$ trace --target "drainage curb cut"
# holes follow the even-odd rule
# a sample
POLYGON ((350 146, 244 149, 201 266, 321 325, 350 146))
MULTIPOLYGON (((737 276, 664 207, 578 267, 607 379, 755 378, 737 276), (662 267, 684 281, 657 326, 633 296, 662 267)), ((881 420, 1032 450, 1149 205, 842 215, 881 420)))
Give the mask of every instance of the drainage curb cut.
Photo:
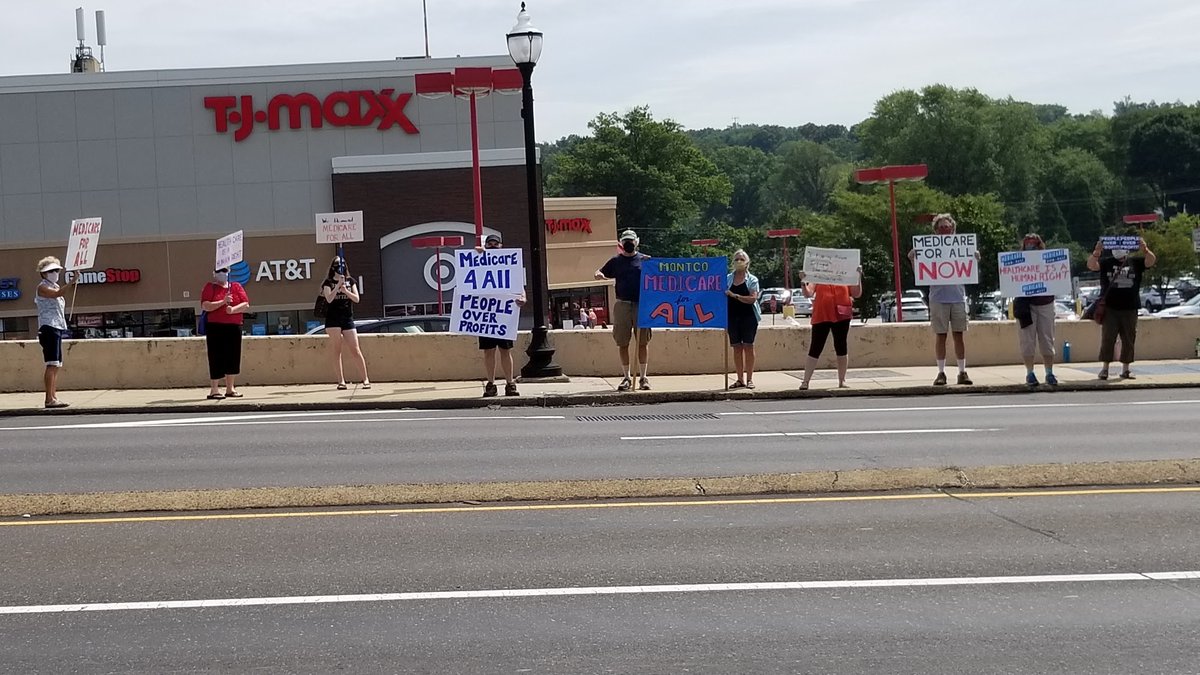
POLYGON ((542 501, 775 494, 806 494, 956 488, 979 489, 1004 489, 1091 486, 1180 484, 1200 483, 1200 459, 1117 462, 929 468, 863 469, 700 478, 612 479, 511 482, 255 488, 64 494, 0 494, 0 516, 211 510, 266 508, 287 508, 466 502, 542 501))
MULTIPOLYGON (((273 402, 269 403, 222 403, 153 404, 138 406, 104 407, 76 407, 51 411, 38 408, 18 408, 0 409, 0 416, 175 413, 222 413, 286 411, 359 410, 393 410, 404 409, 435 410, 479 409, 491 407, 546 407, 607 406, 726 401, 778 400, 852 397, 897 397, 964 394, 1029 393, 1029 388, 1022 384, 1006 385, 944 386, 918 385, 885 389, 855 389, 760 391, 748 392, 705 391, 562 394, 484 399, 478 397, 437 399, 384 401, 300 403, 273 402)), ((1161 389, 1199 388, 1200 382, 1171 383, 1125 382, 1117 385, 1099 382, 1063 383, 1053 390, 1042 388, 1038 392, 1117 391, 1161 389)))

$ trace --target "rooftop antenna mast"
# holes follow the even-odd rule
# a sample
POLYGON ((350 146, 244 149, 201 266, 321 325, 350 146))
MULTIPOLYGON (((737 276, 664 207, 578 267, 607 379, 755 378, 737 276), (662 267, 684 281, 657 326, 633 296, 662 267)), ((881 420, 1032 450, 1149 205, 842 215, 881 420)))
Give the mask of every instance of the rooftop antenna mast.
MULTIPOLYGON (((95 73, 100 71, 100 63, 93 57, 91 48, 85 44, 85 32, 84 11, 82 7, 75 9, 76 21, 76 28, 78 44, 70 63, 70 73, 95 73)), ((101 40, 102 44, 104 40, 102 36, 101 40)))
POLYGON ((97 10, 95 14, 97 42, 100 48, 100 59, 99 68, 101 72, 105 72, 104 49, 107 43, 106 36, 105 14, 104 10, 97 10))
POLYGON ((428 25, 427 0, 422 0, 424 28, 425 50, 425 58, 429 60, 430 55, 428 25))

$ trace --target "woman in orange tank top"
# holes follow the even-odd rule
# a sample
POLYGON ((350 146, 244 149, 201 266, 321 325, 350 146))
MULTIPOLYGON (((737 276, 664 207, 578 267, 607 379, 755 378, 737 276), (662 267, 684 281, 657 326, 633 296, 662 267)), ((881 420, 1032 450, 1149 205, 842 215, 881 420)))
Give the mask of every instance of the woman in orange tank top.
MULTIPOLYGON (((806 364, 804 378, 800 390, 808 390, 810 381, 829 335, 833 333, 835 353, 837 357, 838 387, 843 388, 847 386, 845 382, 848 365, 848 334, 853 315, 853 299, 861 297, 862 291, 861 277, 862 271, 861 266, 858 270, 859 282, 853 286, 847 286, 823 284, 803 284, 804 295, 813 299, 811 322, 812 330, 812 338, 806 364)), ((802 281, 804 272, 800 272, 802 281)))

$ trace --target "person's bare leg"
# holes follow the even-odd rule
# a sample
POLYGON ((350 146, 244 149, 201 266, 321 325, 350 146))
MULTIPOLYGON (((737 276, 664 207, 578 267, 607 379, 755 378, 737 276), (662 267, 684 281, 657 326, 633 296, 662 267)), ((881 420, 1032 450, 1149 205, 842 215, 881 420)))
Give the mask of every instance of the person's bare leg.
MULTIPOLYGON (((956 357, 960 361, 965 360, 966 357, 964 333, 960 332, 953 332, 953 339, 956 357)), ((941 358, 945 357, 944 335, 943 337, 942 354, 941 358)))
POLYGON ((846 387, 846 379, 848 368, 848 356, 837 356, 836 360, 837 364, 837 370, 839 383, 839 387, 846 387))
POLYGON ((370 384, 367 367, 356 330, 342 330, 342 338, 349 349, 351 359, 357 363, 360 369, 362 376, 362 383, 366 385, 370 384))
POLYGON ((947 335, 943 333, 935 335, 935 357, 940 362, 945 362, 947 349, 946 348, 947 335))
MULTIPOLYGON (((514 373, 515 369, 512 349, 501 349, 499 356, 500 366, 505 378, 506 384, 512 384, 515 382, 514 373)), ((492 372, 494 373, 494 368, 492 372)))
POLYGON ((330 356, 333 362, 336 377, 338 385, 345 385, 344 371, 341 359, 342 345, 341 329, 337 328, 326 328, 326 332, 329 338, 329 346, 330 356))
POLYGON ((745 383, 752 384, 756 358, 755 349, 753 344, 743 346, 746 375, 745 383))
POLYGON ((44 374, 45 401, 46 405, 57 401, 57 379, 59 367, 55 366, 46 366, 44 374))
POLYGON ((818 358, 808 355, 806 361, 804 377, 802 382, 801 389, 807 389, 813 374, 817 368, 818 358))
POLYGON ((485 374, 487 378, 487 383, 494 383, 497 364, 497 348, 483 350, 485 374))
POLYGON ((733 350, 736 378, 736 382, 745 382, 744 378, 744 349, 742 345, 737 345, 732 348, 733 350))
POLYGON ((236 375, 226 375, 224 379, 225 385, 225 393, 227 397, 231 394, 236 393, 235 382, 236 375))

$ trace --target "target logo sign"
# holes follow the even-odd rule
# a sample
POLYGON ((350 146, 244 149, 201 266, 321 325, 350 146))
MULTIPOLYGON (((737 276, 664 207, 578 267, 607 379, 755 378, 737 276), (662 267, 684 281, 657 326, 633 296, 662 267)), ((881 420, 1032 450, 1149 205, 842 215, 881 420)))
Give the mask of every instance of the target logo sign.
MULTIPOLYGON (((472 223, 440 221, 405 227, 380 238, 380 251, 382 276, 381 285, 384 305, 430 304, 438 302, 438 283, 447 303, 457 283, 454 249, 473 248, 475 244, 475 227, 472 223)), ((484 234, 502 234, 495 229, 484 227, 484 234)))

